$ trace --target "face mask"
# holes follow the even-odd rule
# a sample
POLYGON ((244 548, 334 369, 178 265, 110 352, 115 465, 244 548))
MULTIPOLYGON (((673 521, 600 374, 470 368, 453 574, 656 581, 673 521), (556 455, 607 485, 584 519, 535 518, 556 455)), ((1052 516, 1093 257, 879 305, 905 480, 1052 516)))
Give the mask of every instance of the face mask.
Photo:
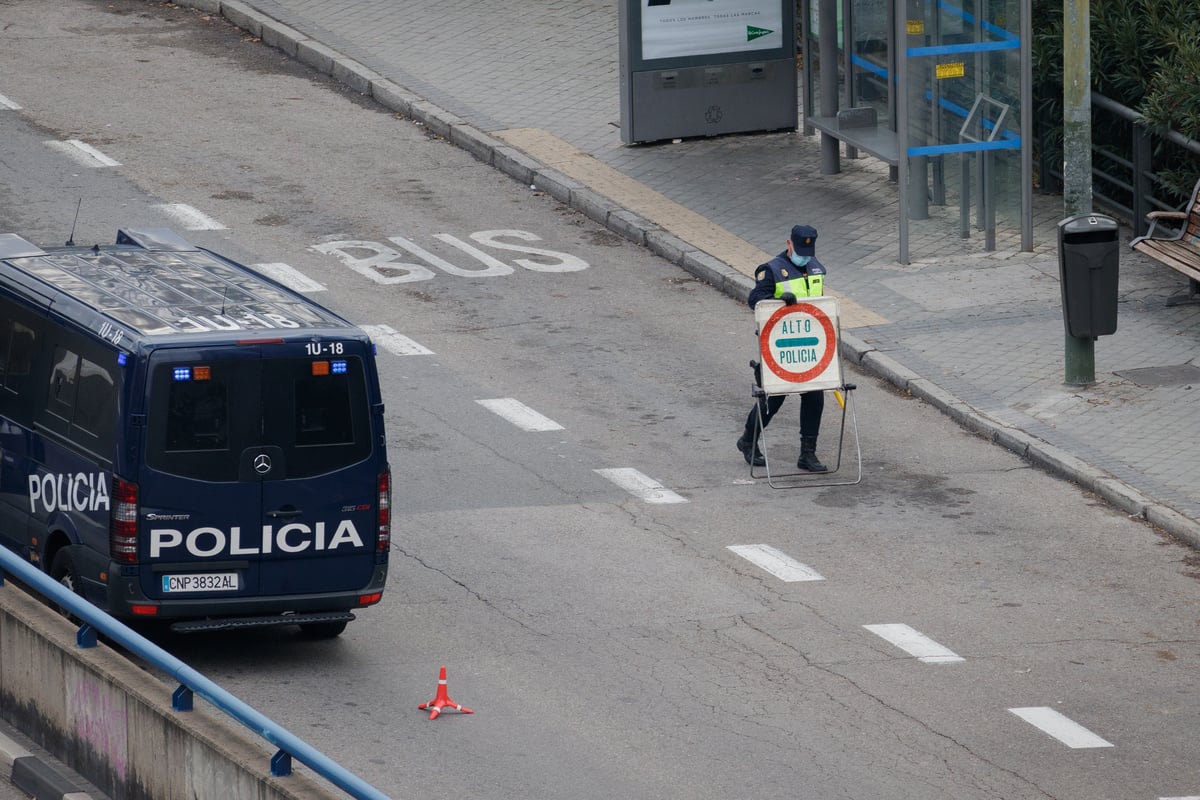
POLYGON ((789 258, 793 264, 798 267, 805 267, 812 258, 809 256, 802 256, 792 253, 789 258))

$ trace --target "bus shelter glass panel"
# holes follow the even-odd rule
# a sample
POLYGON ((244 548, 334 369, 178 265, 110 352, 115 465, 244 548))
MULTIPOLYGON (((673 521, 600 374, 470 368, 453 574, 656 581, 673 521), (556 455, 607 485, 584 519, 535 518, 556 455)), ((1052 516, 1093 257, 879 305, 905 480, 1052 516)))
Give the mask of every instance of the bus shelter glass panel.
MULTIPOLYGON (((959 237, 981 236, 986 250, 996 249, 998 236, 1004 248, 1029 250, 1031 178, 1027 115, 1031 113, 1026 76, 1027 47, 1022 38, 1028 0, 901 0, 906 13, 896 15, 896 35, 906 45, 897 72, 901 86, 898 115, 901 150, 908 156, 901 160, 901 231, 901 261, 907 261, 908 237, 942 236, 956 214, 959 237)), ((923 239, 913 246, 929 255, 929 244, 923 239)))
POLYGON ((851 81, 846 98, 849 107, 873 109, 880 125, 894 130, 889 76, 893 73, 889 33, 890 29, 889 0, 842 0, 849 11, 851 37, 848 64, 851 81))
POLYGON ((868 139, 875 134, 866 130, 847 133, 847 128, 878 128, 883 138, 894 138, 893 60, 890 32, 892 28, 891 6, 894 0, 804 0, 805 65, 804 108, 807 123, 811 126, 839 133, 838 137, 852 147, 859 136, 868 139), (826 31, 821 30, 825 19, 833 20, 826 31))

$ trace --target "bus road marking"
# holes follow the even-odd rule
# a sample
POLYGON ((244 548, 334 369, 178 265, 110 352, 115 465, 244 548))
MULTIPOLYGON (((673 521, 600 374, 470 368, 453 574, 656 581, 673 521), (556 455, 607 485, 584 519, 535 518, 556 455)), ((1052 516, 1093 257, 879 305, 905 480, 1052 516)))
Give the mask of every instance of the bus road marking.
POLYGON ((823 576, 805 564, 799 562, 770 545, 762 544, 728 546, 727 549, 785 582, 816 581, 824 580, 823 576))
POLYGON ((285 263, 259 263, 251 265, 254 269, 296 291, 301 292, 313 292, 324 291, 326 287, 298 270, 285 263))
POLYGON ((95 148, 77 139, 62 141, 46 141, 46 145, 65 154, 81 165, 89 168, 122 166, 121 164, 107 156, 95 148))
MULTIPOLYGON (((390 285, 435 279, 439 274, 434 268, 448 275, 472 278, 506 276, 514 273, 514 268, 484 250, 447 233, 436 233, 433 237, 481 263, 484 267, 463 267, 442 258, 403 236, 388 236, 388 244, 366 240, 343 240, 320 242, 309 247, 316 252, 336 257, 349 269, 379 284, 390 285)), ((531 232, 514 229, 475 231, 468 237, 483 247, 532 257, 512 257, 513 264, 527 270, 543 273, 573 272, 589 268, 588 262, 571 254, 525 244, 542 241, 541 237, 531 232)))
POLYGON ((3 95, 0 95, 0 107, 10 110, 21 110, 21 106, 3 95))
POLYGON ((946 663, 961 662, 965 659, 905 624, 874 624, 863 627, 924 663, 946 663))
POLYGON ((410 338, 399 333, 387 325, 372 325, 364 324, 358 326, 369 335, 372 340, 393 354, 398 356, 419 355, 432 355, 433 351, 426 348, 410 338))
POLYGON ((1050 707, 1025 707, 1007 709, 1012 713, 1073 749, 1088 748, 1113 747, 1113 745, 1050 707))
POLYGON ((636 497, 648 503, 659 504, 686 503, 686 499, 674 492, 666 488, 660 483, 632 468, 612 468, 608 469, 595 469, 596 472, 636 497))
POLYGON ((544 416, 516 400, 512 398, 500 398, 496 399, 481 399, 476 402, 525 431, 532 432, 562 430, 563 426, 544 416))
POLYGON ((190 231, 219 230, 225 230, 226 226, 193 207, 185 204, 161 204, 156 207, 190 231))

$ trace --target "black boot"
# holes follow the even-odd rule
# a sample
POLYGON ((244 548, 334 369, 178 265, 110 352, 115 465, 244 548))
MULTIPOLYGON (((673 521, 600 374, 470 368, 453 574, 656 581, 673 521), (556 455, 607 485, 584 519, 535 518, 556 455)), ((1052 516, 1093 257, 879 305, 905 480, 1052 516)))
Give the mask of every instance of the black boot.
POLYGON ((797 464, 798 468, 812 472, 825 472, 829 469, 822 463, 818 459, 815 452, 816 444, 816 436, 801 437, 801 452, 797 464))
POLYGON ((752 432, 744 432, 741 438, 737 440, 737 447, 744 457, 747 463, 753 466, 760 467, 766 464, 765 459, 759 448, 757 439, 752 432))

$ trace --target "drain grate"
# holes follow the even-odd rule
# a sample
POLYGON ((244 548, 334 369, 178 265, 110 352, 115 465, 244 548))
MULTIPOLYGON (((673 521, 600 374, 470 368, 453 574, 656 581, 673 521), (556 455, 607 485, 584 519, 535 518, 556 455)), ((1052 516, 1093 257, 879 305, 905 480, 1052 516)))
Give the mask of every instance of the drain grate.
POLYGON ((1113 372, 1119 377, 1145 387, 1172 386, 1200 383, 1200 367, 1190 364, 1183 365, 1138 368, 1113 372))

